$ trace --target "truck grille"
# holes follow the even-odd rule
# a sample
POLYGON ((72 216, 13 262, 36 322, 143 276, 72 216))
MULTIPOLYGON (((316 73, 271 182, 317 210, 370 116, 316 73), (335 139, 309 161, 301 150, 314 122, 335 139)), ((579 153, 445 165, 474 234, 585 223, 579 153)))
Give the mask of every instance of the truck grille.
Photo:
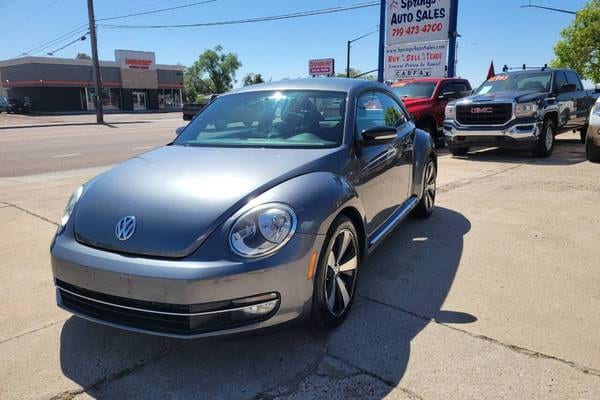
POLYGON ((512 117, 512 112, 513 108, 512 104, 470 104, 466 105, 458 105, 456 109, 456 118, 459 123, 463 125, 502 125, 508 122, 512 117))

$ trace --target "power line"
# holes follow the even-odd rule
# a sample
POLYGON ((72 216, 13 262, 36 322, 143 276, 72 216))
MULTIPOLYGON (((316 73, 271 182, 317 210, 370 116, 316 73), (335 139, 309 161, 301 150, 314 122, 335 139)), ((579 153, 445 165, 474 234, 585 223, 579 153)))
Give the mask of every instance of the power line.
POLYGON ((139 16, 152 14, 169 11, 180 9, 217 2, 219 0, 207 0, 198 2, 177 6, 171 7, 155 10, 137 13, 123 15, 111 17, 96 19, 96 21, 103 21, 135 17, 139 16))
POLYGON ((318 15, 343 12, 358 9, 377 6, 380 4, 380 1, 372 1, 367 3, 363 3, 347 6, 342 6, 324 9, 312 10, 280 15, 244 19, 202 23, 171 25, 116 25, 104 24, 98 25, 105 28, 120 29, 151 29, 174 28, 201 27, 226 25, 241 24, 280 20, 318 15))
POLYGON ((59 48, 48 53, 47 54, 51 56, 53 56, 55 53, 60 51, 68 47, 77 42, 86 40, 87 35, 89 35, 89 32, 86 32, 86 34, 70 42, 59 48))
POLYGON ((48 9, 60 1, 61 0, 53 0, 45 6, 31 14, 22 20, 21 20, 15 24, 10 26, 2 32, 4 34, 10 31, 15 28, 20 26, 25 22, 36 16, 42 12, 48 9))
POLYGON ((87 25, 83 25, 75 29, 70 31, 59 36, 54 39, 42 43, 35 47, 28 49, 30 50, 23 51, 14 57, 15 58, 23 56, 32 55, 42 52, 67 40, 73 39, 75 37, 80 37, 82 33, 87 32, 87 25))

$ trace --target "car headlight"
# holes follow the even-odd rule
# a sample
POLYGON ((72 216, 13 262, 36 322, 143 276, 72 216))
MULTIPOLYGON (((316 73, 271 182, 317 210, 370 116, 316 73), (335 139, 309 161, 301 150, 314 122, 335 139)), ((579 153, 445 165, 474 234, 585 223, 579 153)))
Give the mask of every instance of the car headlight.
POLYGON ((61 234, 62 233, 70 218, 73 211, 83 192, 83 186, 80 186, 71 196, 64 211, 59 223, 57 234, 61 234))
POLYGON ((253 208, 242 215, 235 221, 229 235, 229 241, 231 249, 237 254, 244 257, 259 257, 271 254, 285 245, 291 238, 295 232, 297 225, 297 218, 293 209, 285 204, 277 203, 268 203, 253 208))
POLYGON ((518 117, 524 117, 531 116, 537 114, 538 110, 538 106, 536 103, 530 102, 531 103, 526 103, 516 104, 515 109, 515 115, 518 117))
POLYGON ((447 105, 445 109, 445 118, 448 119, 454 119, 455 117, 455 106, 453 105, 447 105))

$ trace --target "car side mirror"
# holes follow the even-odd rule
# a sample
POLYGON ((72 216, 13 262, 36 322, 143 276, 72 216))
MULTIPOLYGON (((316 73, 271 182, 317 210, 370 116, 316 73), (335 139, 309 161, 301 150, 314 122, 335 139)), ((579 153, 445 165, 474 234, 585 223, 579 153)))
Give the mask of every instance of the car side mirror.
POLYGON ((459 98, 459 94, 456 92, 445 92, 438 96, 439 101, 440 100, 451 100, 459 98))
POLYGON ((185 126, 182 126, 175 129, 176 136, 178 136, 182 133, 185 128, 185 126))
POLYGON ((569 83, 562 85, 559 90, 559 93, 569 93, 577 91, 575 90, 577 89, 575 84, 572 84, 569 83))
POLYGON ((391 142, 396 139, 397 135, 397 131, 395 128, 386 126, 378 126, 369 128, 362 131, 362 136, 366 144, 378 144, 387 143, 391 142))

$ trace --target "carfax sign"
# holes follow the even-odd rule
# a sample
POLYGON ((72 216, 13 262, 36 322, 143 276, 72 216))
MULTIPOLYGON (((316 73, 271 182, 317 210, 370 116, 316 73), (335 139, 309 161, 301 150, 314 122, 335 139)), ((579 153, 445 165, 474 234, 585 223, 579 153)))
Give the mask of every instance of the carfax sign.
POLYGON ((442 41, 422 43, 417 43, 405 45, 394 45, 386 47, 384 80, 397 80, 428 77, 444 77, 446 73, 445 69, 447 56, 448 41, 442 41))
POLYGON ((450 29, 451 4, 451 0, 387 0, 387 46, 393 45, 422 42, 427 42, 448 39, 448 33, 450 29))

